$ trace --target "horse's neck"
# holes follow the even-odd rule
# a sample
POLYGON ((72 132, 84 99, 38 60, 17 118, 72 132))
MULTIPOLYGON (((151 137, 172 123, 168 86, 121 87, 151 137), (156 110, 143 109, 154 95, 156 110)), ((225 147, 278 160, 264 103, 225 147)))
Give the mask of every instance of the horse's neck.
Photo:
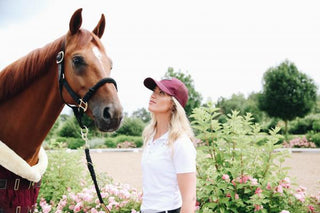
POLYGON ((38 160, 37 155, 43 141, 59 115, 64 105, 60 97, 57 79, 57 67, 53 61, 52 64, 47 72, 36 80, 19 94, 0 105, 0 111, 4 109, 6 113, 2 115, 0 126, 0 139, 31 165, 35 164, 38 160))

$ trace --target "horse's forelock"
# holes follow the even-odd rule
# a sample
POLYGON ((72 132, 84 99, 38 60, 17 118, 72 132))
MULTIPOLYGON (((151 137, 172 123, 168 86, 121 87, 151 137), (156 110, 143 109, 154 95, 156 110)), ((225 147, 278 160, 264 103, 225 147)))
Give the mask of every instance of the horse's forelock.
MULTIPOLYGON (((84 29, 80 29, 78 33, 75 35, 71 36, 70 40, 71 39, 75 49, 81 49, 85 47, 89 43, 96 39, 90 31, 84 29)), ((68 42, 68 37, 67 40, 68 42)))

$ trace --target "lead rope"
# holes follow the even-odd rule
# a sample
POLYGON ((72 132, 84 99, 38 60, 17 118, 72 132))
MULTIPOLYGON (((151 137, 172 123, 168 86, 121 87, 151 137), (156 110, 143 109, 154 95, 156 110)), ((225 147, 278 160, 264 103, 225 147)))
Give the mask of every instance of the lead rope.
POLYGON ((87 162, 87 166, 94 184, 96 191, 100 204, 104 210, 108 213, 110 213, 109 209, 106 206, 103 201, 98 184, 97 182, 95 173, 92 161, 90 154, 88 139, 88 129, 85 125, 84 128, 81 128, 81 134, 82 138, 85 142, 85 153, 87 162))

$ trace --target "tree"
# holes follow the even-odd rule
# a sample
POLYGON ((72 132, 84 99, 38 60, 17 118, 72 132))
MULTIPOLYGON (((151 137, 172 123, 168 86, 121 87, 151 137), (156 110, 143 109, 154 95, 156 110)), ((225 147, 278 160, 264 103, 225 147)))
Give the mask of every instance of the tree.
POLYGON ((179 71, 180 72, 175 72, 173 68, 169 67, 167 73, 166 71, 165 77, 174 77, 180 80, 185 84, 188 89, 188 93, 189 97, 187 104, 185 107, 185 109, 187 116, 190 116, 192 114, 192 110, 195 108, 199 107, 201 105, 202 97, 200 93, 196 91, 194 87, 194 83, 190 74, 185 74, 179 71))
MULTIPOLYGON (((259 94, 257 93, 252 93, 247 97, 249 98, 245 98, 244 94, 240 93, 236 94, 232 94, 231 98, 229 99, 223 97, 219 97, 216 106, 217 107, 219 108, 222 115, 222 118, 225 118, 226 115, 232 113, 232 111, 238 111, 240 115, 246 115, 247 113, 251 113, 253 118, 254 123, 255 122, 260 122, 263 118, 263 112, 259 109, 258 104, 258 98, 259 94)), ((220 120, 221 121, 224 119, 220 120)))
POLYGON ((244 111, 244 106, 246 102, 246 100, 243 94, 241 93, 237 93, 239 94, 232 94, 231 98, 229 99, 228 99, 224 97, 219 97, 216 105, 220 110, 222 114, 228 114, 235 110, 241 112, 239 113, 243 113, 244 111))
POLYGON ((288 122, 298 117, 302 117, 308 114, 312 110, 316 103, 317 92, 317 88, 315 84, 312 79, 305 74, 298 71, 297 67, 292 63, 286 60, 278 66, 269 68, 265 73, 263 79, 263 91, 259 98, 259 108, 267 113, 271 117, 276 117, 282 119, 285 123, 285 135, 287 135, 287 128, 288 122))
MULTIPOLYGON (((81 129, 79 124, 75 116, 73 115, 69 115, 71 116, 64 117, 62 118, 66 120, 61 124, 61 128, 57 131, 58 135, 64 137, 68 137, 81 138, 81 129)), ((83 125, 87 127, 88 129, 88 136, 94 136, 99 135, 100 132, 95 125, 94 120, 91 119, 88 115, 84 114, 83 113, 82 121, 83 125)))
POLYGON ((141 108, 137 110, 132 113, 132 117, 138 118, 142 120, 144 123, 148 123, 151 119, 150 113, 144 108, 141 108))
POLYGON ((116 135, 120 135, 135 136, 141 136, 142 134, 142 132, 145 126, 145 124, 140 118, 132 117, 125 117, 123 122, 119 129, 115 132, 116 135))

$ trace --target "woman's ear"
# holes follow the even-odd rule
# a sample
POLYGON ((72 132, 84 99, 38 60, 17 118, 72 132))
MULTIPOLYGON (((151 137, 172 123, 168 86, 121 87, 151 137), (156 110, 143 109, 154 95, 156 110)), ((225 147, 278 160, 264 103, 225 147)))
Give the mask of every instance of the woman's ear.
POLYGON ((176 110, 176 106, 174 102, 175 101, 172 101, 171 110, 173 112, 177 111, 176 110))

